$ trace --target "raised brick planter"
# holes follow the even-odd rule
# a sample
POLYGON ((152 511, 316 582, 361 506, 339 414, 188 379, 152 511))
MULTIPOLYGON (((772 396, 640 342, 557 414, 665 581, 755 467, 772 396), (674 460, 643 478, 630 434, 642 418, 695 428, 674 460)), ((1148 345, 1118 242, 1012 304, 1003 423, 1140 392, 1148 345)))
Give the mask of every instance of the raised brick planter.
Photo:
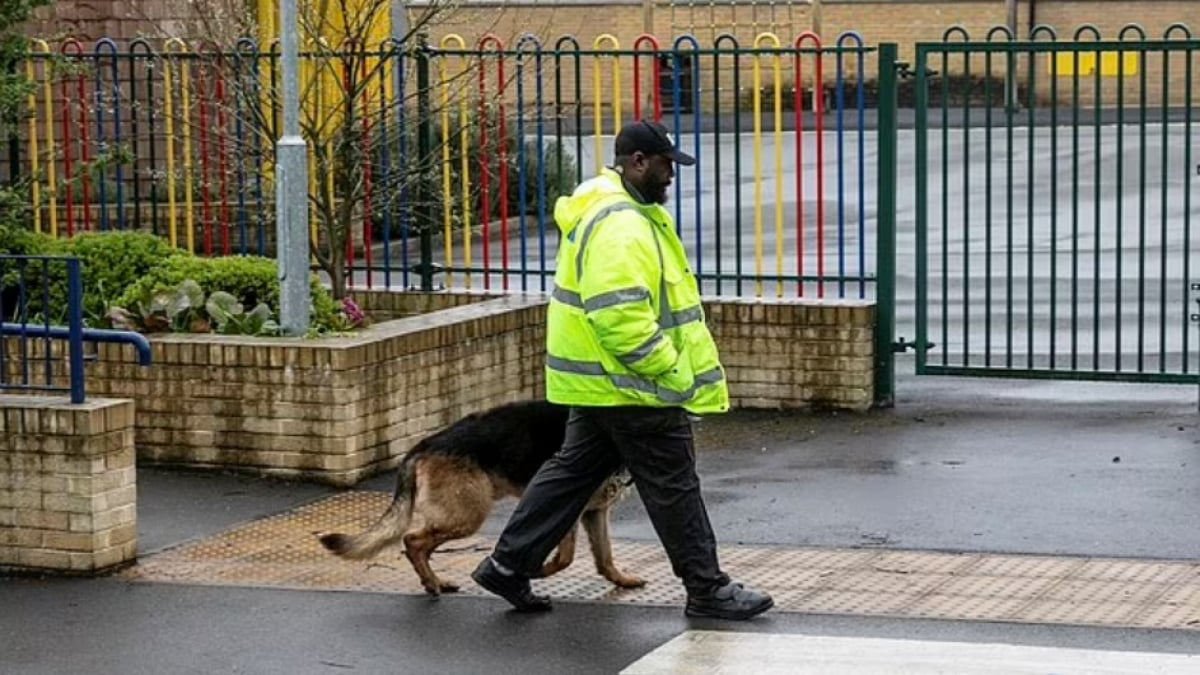
POLYGON ((868 410, 874 399, 874 359, 873 332, 875 312, 874 303, 855 300, 792 300, 722 299, 706 301, 706 314, 727 373, 733 407, 780 409, 819 407, 855 410, 868 410))
MULTIPOLYGON (((179 334, 152 336, 153 366, 142 369, 122 347, 101 345, 98 362, 88 365, 88 395, 134 399, 137 403, 136 442, 139 461, 155 464, 230 468, 349 486, 393 466, 423 436, 467 414, 506 401, 543 395, 545 295, 535 294, 493 297, 479 293, 394 293, 357 291, 354 298, 374 317, 403 317, 378 323, 351 336, 315 340, 179 334)), ((873 402, 873 304, 861 301, 707 299, 706 312, 725 363, 734 407, 784 409, 815 407, 864 410, 873 402)))
POLYGON ((133 560, 136 555, 136 481, 133 402, 93 398, 81 405, 69 405, 61 397, 0 395, 0 569, 88 575, 102 572, 133 560))
POLYGON ((134 398, 138 403, 136 440, 139 459, 154 464, 233 468, 349 486, 372 474, 391 468, 419 438, 463 415, 504 401, 540 395, 545 306, 541 298, 507 297, 463 304, 428 314, 382 322, 350 336, 316 340, 175 334, 152 337, 154 366, 144 370, 122 349, 101 345, 99 362, 88 367, 89 394, 134 398))

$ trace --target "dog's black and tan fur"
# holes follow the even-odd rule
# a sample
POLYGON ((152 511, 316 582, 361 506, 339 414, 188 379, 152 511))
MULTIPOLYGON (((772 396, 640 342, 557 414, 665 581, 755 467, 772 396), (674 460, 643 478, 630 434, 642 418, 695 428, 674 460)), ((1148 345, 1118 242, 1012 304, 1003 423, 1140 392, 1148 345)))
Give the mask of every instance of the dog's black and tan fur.
MULTIPOLYGON (((569 409, 542 401, 534 400, 508 404, 467 416, 418 443, 400 463, 394 498, 388 509, 368 530, 356 535, 333 533, 319 537, 325 548, 346 559, 370 558, 388 546, 403 541, 405 553, 429 595, 458 591, 457 585, 439 579, 430 566, 430 554, 443 543, 475 534, 485 521, 495 501, 508 496, 519 497, 540 466, 562 447, 569 409)), ((621 572, 614 564, 609 533, 609 511, 625 492, 624 482, 619 474, 609 479, 596 491, 581 517, 599 574, 621 588, 642 586, 645 581, 621 572)), ((576 527, 572 527, 541 571, 544 578, 570 566, 574 556, 576 527)))

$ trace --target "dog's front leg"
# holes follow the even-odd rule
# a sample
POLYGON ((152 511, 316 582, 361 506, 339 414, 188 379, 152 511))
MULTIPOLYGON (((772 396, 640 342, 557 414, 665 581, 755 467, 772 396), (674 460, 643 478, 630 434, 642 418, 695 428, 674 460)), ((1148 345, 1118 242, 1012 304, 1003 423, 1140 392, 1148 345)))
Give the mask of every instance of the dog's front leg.
POLYGON ((555 555, 552 559, 545 563, 539 575, 539 579, 551 576, 565 569, 570 566, 574 559, 577 523, 571 526, 571 528, 559 544, 556 550, 555 555))
POLYGON ((597 571, 605 578, 617 586, 623 588, 639 588, 646 584, 645 580, 633 575, 627 575, 617 568, 614 561, 609 533, 608 508, 597 509, 585 511, 582 517, 583 524, 589 538, 597 571))

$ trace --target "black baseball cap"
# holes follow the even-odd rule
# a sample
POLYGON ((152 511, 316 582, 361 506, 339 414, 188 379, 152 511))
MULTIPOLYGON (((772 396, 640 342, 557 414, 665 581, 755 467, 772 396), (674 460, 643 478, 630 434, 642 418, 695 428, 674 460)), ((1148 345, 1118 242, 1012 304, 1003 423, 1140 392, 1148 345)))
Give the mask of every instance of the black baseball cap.
POLYGON ((660 123, 648 120, 638 120, 622 127, 615 140, 615 153, 617 157, 629 156, 639 151, 646 155, 658 155, 666 157, 681 165, 688 166, 694 165, 696 161, 694 157, 677 149, 667 128, 660 123))

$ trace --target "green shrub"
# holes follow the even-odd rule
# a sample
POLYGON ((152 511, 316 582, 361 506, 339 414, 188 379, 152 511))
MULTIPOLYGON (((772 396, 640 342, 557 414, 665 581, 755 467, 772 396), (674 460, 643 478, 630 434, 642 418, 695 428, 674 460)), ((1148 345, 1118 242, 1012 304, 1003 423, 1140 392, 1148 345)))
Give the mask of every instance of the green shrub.
MULTIPOLYGON (((115 300, 115 304, 122 307, 132 307, 140 300, 157 292, 176 288, 188 278, 197 283, 206 297, 218 292, 228 293, 244 306, 252 308, 263 302, 277 317, 280 306, 280 286, 277 263, 274 259, 254 256, 233 256, 210 258, 188 256, 172 258, 150 271, 115 300)), ((313 327, 321 330, 331 325, 337 312, 337 307, 328 290, 321 286, 314 274, 310 287, 312 296, 313 327)))
MULTIPOLYGON (((246 308, 256 308, 261 302, 277 317, 280 307, 280 286, 275 259, 254 256, 200 257, 170 246, 165 239, 148 233, 130 232, 82 233, 70 239, 58 240, 23 228, 0 223, 0 253, 16 255, 66 255, 81 259, 85 326, 112 327, 111 310, 117 306, 133 312, 157 293, 176 290, 187 279, 195 280, 206 297, 218 292, 228 293, 246 308)), ((66 324, 68 285, 65 264, 51 264, 47 293, 43 292, 42 269, 41 265, 29 265, 26 272, 28 315, 33 321, 48 317, 52 324, 66 324)), ((313 274, 311 284, 313 333, 324 333, 342 325, 338 304, 313 274)), ((6 311, 12 312, 18 279, 16 266, 8 266, 0 280, 6 311)))
MULTIPOLYGON (((63 254, 80 258, 83 272, 84 316, 91 323, 104 316, 117 298, 139 280, 168 260, 191 255, 181 249, 173 247, 164 239, 149 233, 112 231, 101 233, 82 233, 66 241, 63 254)), ((66 297, 55 300, 65 307, 66 297)))
MULTIPOLYGON (((105 316, 113 301, 138 280, 165 260, 189 254, 172 247, 163 239, 147 233, 114 231, 101 233, 82 233, 70 239, 54 240, 47 237, 37 240, 38 254, 62 255, 77 257, 81 261, 83 296, 83 313, 85 324, 94 327, 108 325, 105 316)), ((67 266, 53 263, 50 267, 49 304, 40 291, 30 295, 30 312, 39 317, 48 317, 51 323, 62 324, 67 322, 68 299, 67 266)), ((38 268, 27 273, 27 284, 36 284, 40 290, 42 270, 38 268)))
MULTIPOLYGON (((0 222, 0 255, 44 255, 58 253, 59 242, 47 235, 33 232, 23 227, 0 222)), ((6 264, 3 275, 0 279, 0 289, 7 289, 17 286, 19 282, 17 265, 11 264, 6 264)), ((40 268, 36 270, 28 270, 26 277, 26 284, 33 284, 37 279, 40 284, 40 268)))
POLYGON ((314 277, 311 287, 312 305, 312 311, 311 328, 318 332, 327 331, 337 324, 337 318, 340 314, 339 308, 331 293, 320 284, 318 280, 314 277))
POLYGON ((271 259, 252 256, 235 256, 211 258, 189 256, 171 259, 152 270, 125 291, 117 300, 117 304, 123 306, 149 294, 176 287, 188 278, 196 281, 206 296, 216 291, 223 291, 236 297, 239 302, 253 306, 263 302, 276 309, 279 305, 279 285, 275 263, 271 259))

